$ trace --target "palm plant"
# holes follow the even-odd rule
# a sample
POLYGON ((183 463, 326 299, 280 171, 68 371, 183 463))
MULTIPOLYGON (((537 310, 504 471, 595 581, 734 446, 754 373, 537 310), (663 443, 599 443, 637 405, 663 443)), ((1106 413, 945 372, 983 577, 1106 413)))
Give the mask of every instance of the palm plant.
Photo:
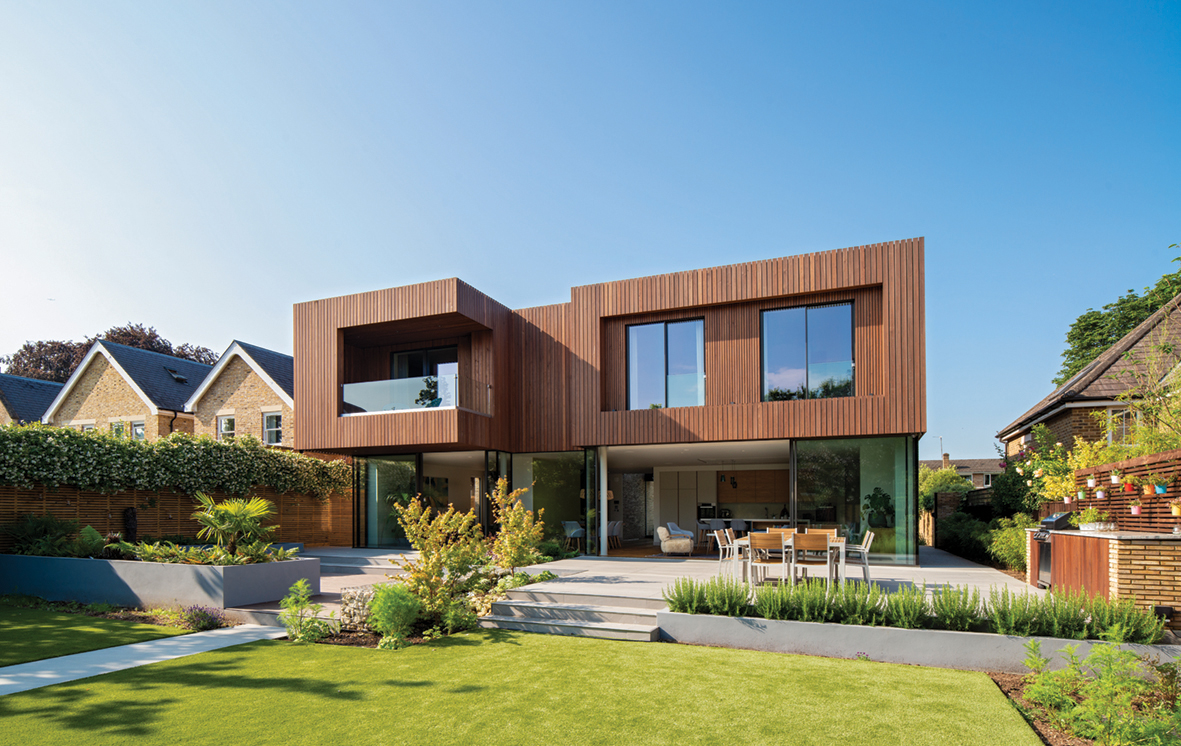
POLYGON ((191 516, 203 527, 197 533, 199 538, 209 538, 232 555, 237 553, 237 545, 240 540, 256 541, 267 536, 278 527, 274 526, 263 527, 260 522, 275 513, 274 505, 266 499, 255 497, 249 499, 233 498, 218 503, 206 494, 198 492, 194 497, 202 508, 191 516))

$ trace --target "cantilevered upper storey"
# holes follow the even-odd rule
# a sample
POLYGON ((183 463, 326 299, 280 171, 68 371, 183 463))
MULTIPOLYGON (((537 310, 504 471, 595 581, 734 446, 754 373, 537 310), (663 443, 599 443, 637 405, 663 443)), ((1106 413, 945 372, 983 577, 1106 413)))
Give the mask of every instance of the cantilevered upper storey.
POLYGON ((609 445, 920 434, 925 430, 925 363, 923 242, 922 238, 572 288, 570 303, 511 311, 456 278, 298 304, 294 307, 296 404, 300 419, 296 448, 364 453, 486 449, 514 452, 545 452, 609 445))

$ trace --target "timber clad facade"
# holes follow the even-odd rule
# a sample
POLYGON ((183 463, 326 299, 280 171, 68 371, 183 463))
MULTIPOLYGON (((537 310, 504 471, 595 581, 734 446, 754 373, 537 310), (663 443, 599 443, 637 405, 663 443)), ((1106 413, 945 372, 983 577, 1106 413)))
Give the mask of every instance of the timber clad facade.
POLYGON ((295 448, 355 456, 354 544, 381 547, 400 541, 389 517, 391 504, 421 495, 436 507, 474 508, 488 525, 487 493, 500 477, 526 492, 526 508, 545 508, 546 521, 584 527, 587 547, 607 552, 607 534, 640 542, 666 521, 689 527, 703 517, 769 519, 836 527, 855 540, 872 526, 876 536, 873 553, 886 561, 914 562, 917 555, 917 442, 926 428, 923 238, 575 287, 566 303, 512 310, 456 278, 295 304, 294 314, 294 408, 299 417, 295 448))
POLYGON ((452 279, 297 304, 295 308, 296 408, 301 419, 296 448, 352 453, 412 451, 424 446, 453 450, 554 451, 610 445, 921 434, 926 430, 923 239, 904 241, 572 288, 570 303, 511 311, 460 280, 452 279), (850 300, 854 310, 855 395, 849 397, 792 401, 760 400, 760 310, 850 300), (626 401, 626 327, 634 324, 688 318, 704 319, 705 406, 628 411, 626 401), (460 376, 473 382, 455 408, 342 415, 341 385, 388 378, 390 354, 400 350, 457 345, 460 376))

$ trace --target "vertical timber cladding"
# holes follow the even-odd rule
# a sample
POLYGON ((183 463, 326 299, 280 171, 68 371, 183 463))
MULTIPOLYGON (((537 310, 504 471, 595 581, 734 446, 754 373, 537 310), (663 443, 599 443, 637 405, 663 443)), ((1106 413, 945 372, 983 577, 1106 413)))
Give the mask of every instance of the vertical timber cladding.
POLYGON ((925 340, 923 238, 573 288, 569 341, 571 430, 573 446, 920 433, 925 431, 925 340), (787 305, 850 299, 855 303, 856 396, 845 398, 786 402, 760 402, 759 310, 787 305), (626 412, 624 330, 628 323, 695 317, 705 318, 706 368, 706 406, 626 412))
POLYGON ((510 436, 512 392, 504 382, 513 380, 512 312, 456 278, 306 302, 294 305, 295 399, 300 425, 296 432, 296 449, 350 451, 355 449, 431 445, 435 446, 508 449, 510 436), (492 417, 456 409, 339 417, 341 384, 355 380, 380 380, 381 357, 392 344, 411 340, 424 341, 470 336, 471 364, 460 375, 492 385, 492 417))

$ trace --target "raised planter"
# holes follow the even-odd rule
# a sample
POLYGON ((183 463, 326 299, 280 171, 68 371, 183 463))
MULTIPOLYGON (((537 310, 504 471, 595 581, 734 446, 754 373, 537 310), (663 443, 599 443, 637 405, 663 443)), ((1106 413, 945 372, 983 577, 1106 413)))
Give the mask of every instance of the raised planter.
MULTIPOLYGON (((922 630, 771 620, 743 617, 727 617, 658 611, 657 618, 661 639, 675 642, 743 649, 852 659, 862 654, 875 661, 967 670, 1019 673, 1028 672, 1023 662, 1027 654, 1024 646, 1030 638, 983 633, 922 630)), ((1096 642, 1035 637, 1041 642, 1042 653, 1051 659, 1050 668, 1064 668, 1066 660, 1057 652, 1067 645, 1078 645, 1078 655, 1085 657, 1096 642)), ((1127 644, 1120 647, 1167 659, 1181 655, 1181 646, 1127 644)))
POLYGON ((292 584, 302 578, 307 579, 314 595, 320 588, 320 562, 318 558, 302 558, 286 561, 234 566, 211 566, 100 559, 0 555, 0 594, 22 593, 52 600, 72 600, 87 603, 104 602, 123 606, 144 607, 200 605, 221 608, 276 601, 284 597, 292 584))

